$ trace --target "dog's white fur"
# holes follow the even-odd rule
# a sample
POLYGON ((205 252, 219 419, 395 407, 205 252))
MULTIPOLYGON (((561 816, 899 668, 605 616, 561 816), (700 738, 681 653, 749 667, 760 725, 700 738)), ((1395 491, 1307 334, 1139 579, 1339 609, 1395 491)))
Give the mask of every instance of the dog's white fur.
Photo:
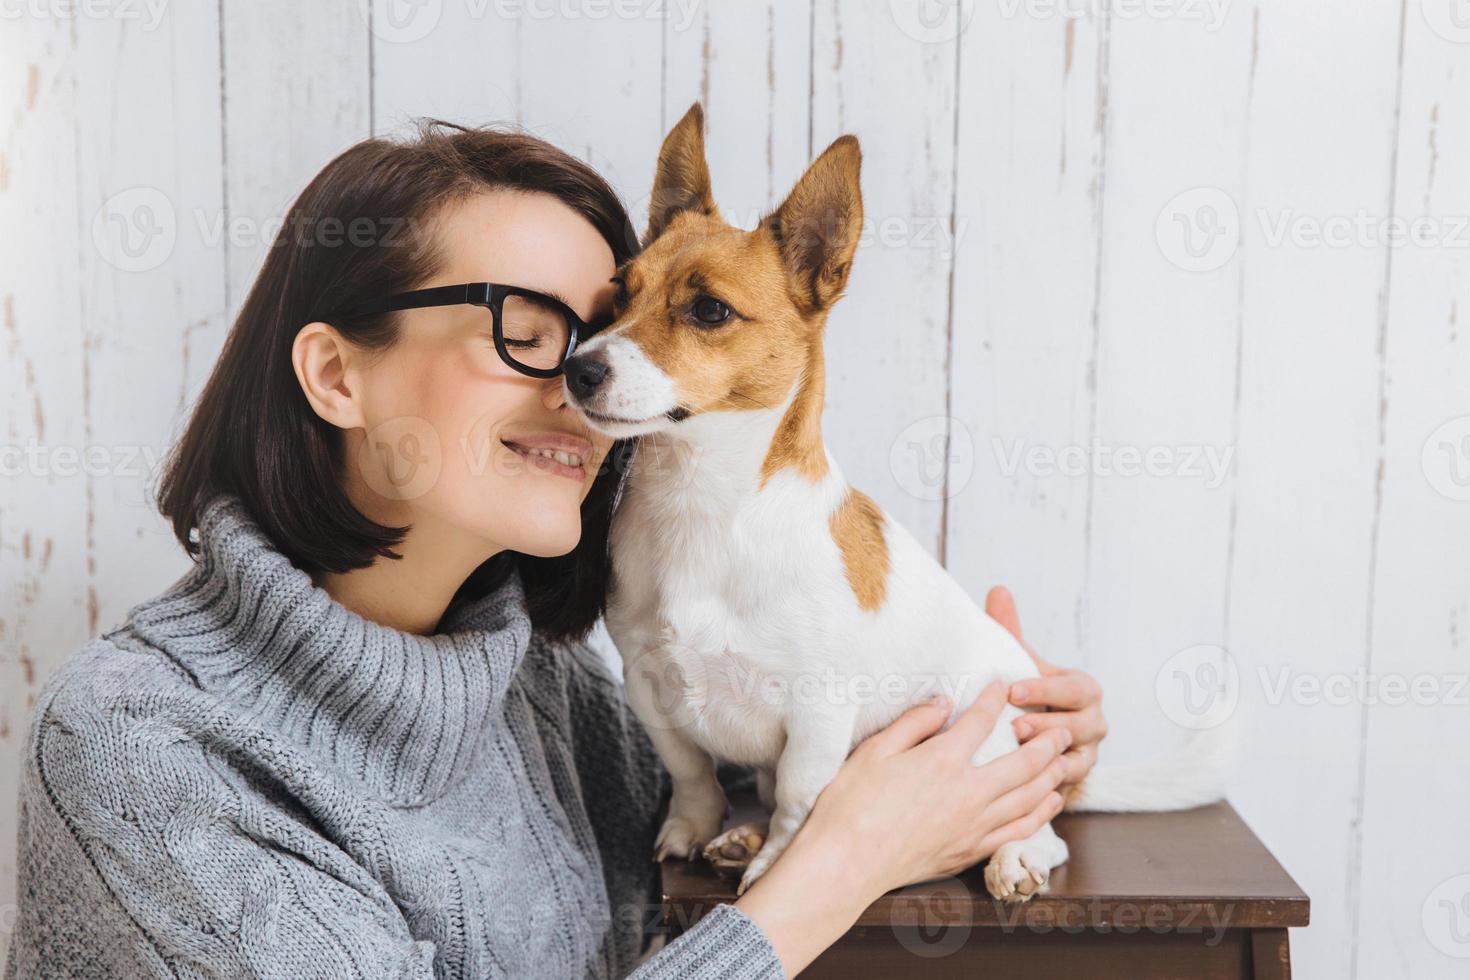
MULTIPOLYGON (((1017 641, 981 609, 905 528, 884 514, 882 532, 890 559, 884 599, 875 611, 860 609, 829 522, 849 488, 829 450, 826 474, 814 481, 787 467, 762 482, 762 462, 799 382, 781 405, 765 409, 703 412, 672 425, 660 416, 676 407, 676 383, 639 350, 624 322, 590 340, 578 353, 601 354, 614 365, 609 385, 597 395, 595 411, 630 420, 622 425, 592 418, 592 425, 614 436, 642 435, 612 527, 613 587, 605 622, 623 658, 627 696, 672 776, 673 795, 656 852, 694 857, 721 829, 728 805, 714 772, 716 758, 757 767, 762 800, 774 809, 768 837, 741 879, 742 892, 782 853, 853 747, 938 690, 950 696, 956 717, 993 678, 1009 683, 1038 675, 1036 666, 1017 641)), ((1220 798, 1216 769, 1184 754, 1153 765, 1092 773, 1068 806, 1073 809, 1156 810, 1197 805, 1220 798)), ((1048 825, 1030 838, 1000 847, 986 871, 986 885, 996 898, 1021 901, 1045 887, 1049 872, 1067 859, 1067 846, 1048 825)), ((1009 706, 972 761, 979 765, 1018 747, 1011 722, 1020 710, 1009 706)))

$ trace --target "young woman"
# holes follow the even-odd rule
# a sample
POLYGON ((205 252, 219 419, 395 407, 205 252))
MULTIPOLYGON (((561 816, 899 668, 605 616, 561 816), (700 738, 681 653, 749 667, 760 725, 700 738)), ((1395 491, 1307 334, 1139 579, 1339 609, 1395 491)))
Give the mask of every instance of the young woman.
MULTIPOLYGON (((1104 733, 1098 688, 1086 675, 1047 667, 1024 701, 1067 710, 1028 716, 1023 748, 980 769, 966 760, 994 724, 1006 692, 992 688, 950 730, 936 734, 948 708, 917 707, 857 749, 780 862, 734 905, 722 906, 651 956, 644 949, 659 907, 652 844, 669 781, 614 681, 583 639, 604 608, 609 520, 627 448, 587 432, 564 401, 559 369, 575 338, 592 333, 609 309, 614 269, 637 245, 612 189, 583 163, 528 135, 435 125, 408 141, 366 140, 335 160, 303 191, 265 262, 162 481, 160 507, 197 563, 194 571, 78 654, 52 678, 36 707, 20 804, 20 909, 5 977, 577 977, 758 978, 797 974, 885 890, 967 868, 1058 812, 1058 785, 1082 778, 1104 733)), ((1008 596, 996 592, 991 612, 1018 630, 1008 596)))

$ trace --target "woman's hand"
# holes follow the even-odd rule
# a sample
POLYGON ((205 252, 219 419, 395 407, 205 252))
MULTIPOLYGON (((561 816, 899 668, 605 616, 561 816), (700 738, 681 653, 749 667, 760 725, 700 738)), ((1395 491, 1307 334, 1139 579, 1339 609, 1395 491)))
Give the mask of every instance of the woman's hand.
POLYGON ((1008 698, 1013 705, 1029 707, 1044 707, 1047 711, 1029 713, 1013 721, 1013 728, 1023 744, 1048 731, 1063 729, 1071 732, 1072 744, 1066 755, 1072 764, 1065 785, 1079 784, 1096 764, 1099 744, 1108 732, 1101 705, 1102 689, 1096 680, 1083 671, 1058 667, 1043 659, 1022 637, 1020 622, 1013 598, 1005 587, 995 587, 986 596, 985 610, 1014 636, 1037 664, 1042 677, 1011 685, 1008 698))
POLYGON ((955 874, 989 857, 1002 843, 1030 836, 1060 810, 1062 798, 1055 790, 1068 776, 1070 763, 1061 757, 1072 741, 1066 727, 1036 736, 1025 746, 980 767, 972 766, 969 760, 994 727, 1005 702, 1005 685, 993 682, 947 731, 935 734, 953 708, 948 701, 911 708, 888 727, 860 743, 815 805, 806 825, 815 833, 850 837, 854 855, 861 855, 878 893, 919 881, 955 874))
POLYGON ((1006 842, 1028 837, 1059 812, 1063 801, 1056 788, 1068 777, 1070 764, 1062 754, 1071 743, 1071 732, 1064 727, 1038 734, 1024 746, 982 766, 971 766, 970 758, 992 730, 1005 704, 1006 688, 998 682, 989 686, 946 731, 938 732, 953 709, 947 700, 912 707, 889 726, 860 743, 818 798, 809 818, 785 852, 736 904, 760 925, 779 954, 788 975, 794 975, 847 929, 868 905, 888 891, 911 883, 951 875, 977 864, 1006 842))

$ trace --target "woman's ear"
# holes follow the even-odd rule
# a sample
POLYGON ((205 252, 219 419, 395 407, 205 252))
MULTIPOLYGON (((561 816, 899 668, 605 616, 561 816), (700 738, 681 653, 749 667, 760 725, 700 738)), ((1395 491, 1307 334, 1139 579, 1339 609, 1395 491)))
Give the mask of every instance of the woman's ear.
POLYGON ((330 323, 314 322, 303 327, 295 337, 291 353, 292 365, 299 383, 310 405, 317 415, 333 426, 346 430, 367 427, 358 394, 350 382, 356 351, 330 323))

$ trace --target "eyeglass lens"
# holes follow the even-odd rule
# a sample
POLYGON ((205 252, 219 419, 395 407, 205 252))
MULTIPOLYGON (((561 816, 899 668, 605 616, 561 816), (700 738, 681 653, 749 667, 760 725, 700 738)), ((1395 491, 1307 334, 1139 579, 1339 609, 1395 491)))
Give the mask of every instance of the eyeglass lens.
POLYGON ((501 327, 505 346, 511 357, 524 366, 537 369, 552 369, 559 366, 568 346, 571 327, 563 312, 532 297, 513 294, 504 297, 501 310, 501 327))

